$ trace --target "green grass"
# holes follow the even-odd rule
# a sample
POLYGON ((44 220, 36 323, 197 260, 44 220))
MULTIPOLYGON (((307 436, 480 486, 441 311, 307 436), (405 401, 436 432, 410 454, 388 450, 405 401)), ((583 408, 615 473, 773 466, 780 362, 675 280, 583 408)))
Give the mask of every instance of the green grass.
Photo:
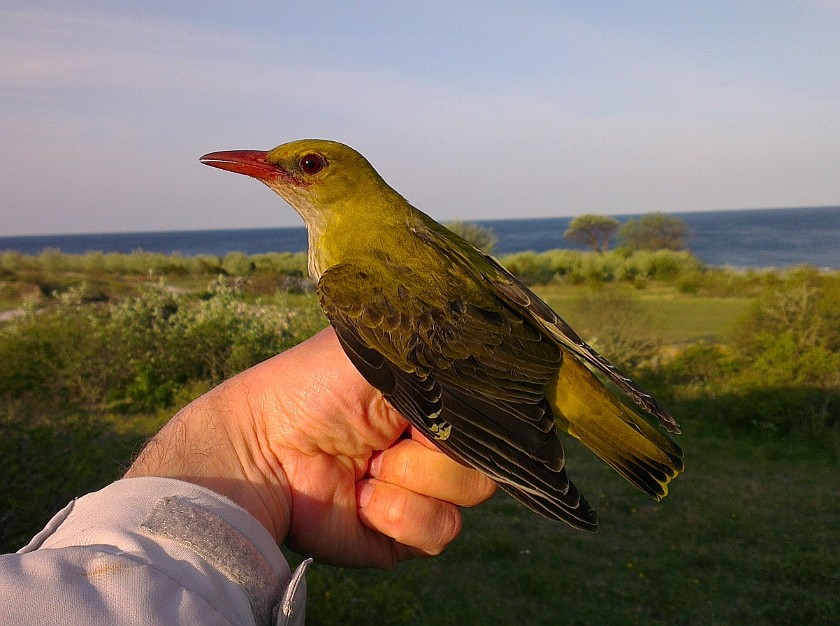
MULTIPOLYGON (((686 433, 678 439, 686 452, 687 471, 671 484, 671 494, 659 504, 633 489, 591 453, 568 441, 569 473, 600 514, 601 530, 596 535, 582 533, 540 518, 500 492, 481 507, 464 511, 463 533, 441 557, 400 564, 394 572, 340 569, 316 564, 308 576, 308 624, 368 624, 373 617, 379 624, 559 624, 776 625, 830 624, 840 609, 840 492, 836 464, 799 442, 708 435, 702 422, 680 415, 686 433)), ((8 529, 9 516, 26 515, 28 527, 3 536, 5 550, 17 549, 71 497, 100 487, 117 478, 143 439, 160 427, 168 413, 119 417, 117 422, 84 420, 73 416, 27 427, 27 436, 14 442, 9 431, 3 430, 3 526, 8 529), (14 473, 7 465, 16 458, 23 463, 14 473)))
POLYGON ((699 340, 711 340, 725 342, 733 338, 733 325, 749 311, 753 298, 734 298, 684 297, 654 301, 642 298, 642 303, 648 310, 651 316, 651 323, 661 338, 667 342, 678 343, 687 343, 699 340))
MULTIPOLYGON (((643 315, 649 318, 649 325, 660 339, 667 343, 681 344, 704 340, 726 342, 734 338, 735 325, 749 310, 755 299, 751 297, 713 297, 684 294, 673 288, 664 287, 639 291, 625 286, 625 291, 631 294, 638 303, 643 315)), ((593 289, 589 287, 552 284, 532 287, 533 291, 544 300, 574 328, 584 328, 589 320, 579 305, 581 298, 604 289, 593 289)))
POLYGON ((707 437, 690 424, 680 442, 685 449, 689 470, 672 484, 672 494, 657 504, 625 483, 593 455, 570 445, 569 474, 599 512, 601 527, 599 534, 585 534, 538 517, 502 493, 474 510, 464 511, 464 531, 440 558, 402 564, 392 573, 346 570, 316 565, 309 576, 309 624, 367 624, 373 614, 380 624, 518 624, 617 625, 830 624, 840 612, 840 483, 836 479, 837 466, 808 456, 748 442, 707 437))

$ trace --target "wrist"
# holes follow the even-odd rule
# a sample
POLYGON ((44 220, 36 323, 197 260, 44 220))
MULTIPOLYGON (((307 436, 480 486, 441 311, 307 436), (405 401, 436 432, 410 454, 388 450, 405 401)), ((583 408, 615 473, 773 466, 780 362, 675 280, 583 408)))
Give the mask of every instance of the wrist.
POLYGON ((288 482, 282 468, 269 463, 264 453, 259 420, 255 420, 248 401, 248 394, 236 389, 237 383, 234 378, 194 401, 171 419, 146 446, 126 473, 125 477, 152 476, 173 478, 199 485, 225 496, 243 508, 262 524, 280 546, 284 543, 290 527, 292 504, 288 482))

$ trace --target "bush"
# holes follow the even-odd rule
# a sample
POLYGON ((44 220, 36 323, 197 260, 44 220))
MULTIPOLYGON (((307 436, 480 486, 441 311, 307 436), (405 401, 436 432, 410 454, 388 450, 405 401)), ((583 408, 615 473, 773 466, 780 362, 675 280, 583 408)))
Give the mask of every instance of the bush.
POLYGON ((576 216, 570 223, 568 229, 563 233, 563 237, 577 244, 588 246, 593 252, 603 252, 607 251, 609 243, 619 226, 619 222, 613 218, 601 215, 591 214, 576 216))
POLYGON ((484 252, 490 254, 497 243, 497 238, 491 228, 483 227, 474 223, 458 221, 453 221, 445 225, 448 229, 484 252))
POLYGON ((701 417, 733 431, 784 436, 802 435, 824 442, 831 442, 840 419, 840 281, 835 277, 805 268, 793 271, 784 276, 766 280, 752 312, 740 323, 735 345, 730 348, 701 344, 689 347, 664 366, 662 372, 663 387, 691 406, 691 410, 701 417))
POLYGON ((769 270, 760 272, 750 271, 739 271, 723 268, 703 268, 703 270, 687 274, 681 280, 680 289, 687 293, 692 293, 703 296, 716 297, 756 297, 766 285, 776 284, 780 281, 779 276, 775 271, 769 270))
POLYGON ((617 280, 633 283, 643 279, 671 282, 687 276, 698 276, 706 271, 705 266, 687 251, 641 251, 615 250, 599 254, 567 249, 547 251, 543 253, 527 252, 503 256, 500 261, 506 268, 528 285, 546 284, 556 276, 563 278, 574 284, 585 282, 612 282, 617 280))
POLYGON ((620 245, 633 250, 669 250, 676 251, 685 249, 690 236, 687 225, 682 219, 660 213, 655 213, 642 216, 638 220, 630 219, 621 226, 619 230, 620 245))
POLYGON ((0 325, 0 495, 0 547, 6 552, 17 550, 73 497, 99 488, 120 476, 140 440, 155 431, 180 407, 216 383, 311 336, 327 324, 315 297, 281 292, 263 302, 245 303, 227 279, 218 279, 209 286, 206 300, 173 293, 163 285, 142 288, 138 296, 107 302, 91 302, 86 295, 91 289, 85 283, 69 289, 40 310, 30 309, 26 315, 0 325))
POLYGON ((505 256, 501 261, 506 268, 526 285, 535 285, 548 283, 554 276, 556 271, 551 262, 550 258, 545 254, 539 254, 532 252, 526 252, 505 256))
POLYGON ((661 341, 652 334, 649 318, 640 305, 637 297, 626 290, 612 289, 608 290, 595 290, 581 297, 577 303, 578 312, 587 322, 577 330, 589 344, 619 368, 628 372, 644 367, 657 367, 661 341))
POLYGON ((271 273, 296 277, 303 277, 308 276, 308 261, 306 253, 292 253, 284 252, 282 253, 270 253, 257 255, 253 255, 251 259, 257 272, 271 273))
POLYGON ((8 251, 4 252, 0 252, 0 270, 4 273, 12 274, 18 271, 22 267, 24 258, 22 254, 16 251, 8 251))
POLYGON ((249 256, 241 252, 231 252, 226 255, 222 263, 222 267, 223 271, 232 276, 245 276, 251 273, 256 267, 255 263, 251 260, 249 256))
POLYGON ((693 392, 698 390, 704 393, 714 393, 713 385, 730 377, 737 371, 737 366, 732 352, 721 345, 715 345, 702 342, 688 347, 669 362, 666 372, 667 383, 671 386, 689 389, 693 392))
POLYGON ((171 293, 162 286, 144 289, 140 296, 109 304, 84 302, 84 287, 71 289, 49 308, 15 320, 0 329, 0 388, 6 398, 30 397, 41 403, 69 404, 94 412, 107 409, 129 411, 150 410, 169 406, 179 389, 199 381, 214 384, 309 337, 327 324, 313 296, 302 296, 305 306, 284 307, 282 294, 274 304, 244 304, 226 280, 213 282, 207 300, 196 300, 171 293))
POLYGON ((222 273, 222 261, 219 257, 211 255, 198 255, 187 259, 187 265, 188 273, 192 276, 215 276, 222 273))
POLYGON ((840 283, 806 271, 795 272, 780 285, 766 287, 760 295, 749 318, 742 323, 740 347, 757 379, 773 384, 796 385, 802 384, 837 390, 840 386, 840 283))

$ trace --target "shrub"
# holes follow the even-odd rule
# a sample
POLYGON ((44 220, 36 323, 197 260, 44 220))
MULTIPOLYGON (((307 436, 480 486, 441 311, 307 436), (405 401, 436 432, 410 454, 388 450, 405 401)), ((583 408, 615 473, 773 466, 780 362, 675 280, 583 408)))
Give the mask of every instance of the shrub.
POLYGON ((685 249, 690 236, 687 225, 682 219, 660 213, 655 213, 642 216, 638 220, 630 219, 619 228, 619 238, 621 246, 634 250, 671 250, 676 251, 685 249))
POLYGON ((106 270, 105 255, 101 252, 89 252, 82 256, 81 261, 82 269, 88 276, 99 277, 105 274, 106 270))
POLYGON ((840 284, 835 280, 827 280, 806 271, 790 275, 783 285, 767 287, 759 297, 751 315, 742 324, 740 347, 749 364, 742 377, 744 385, 805 386, 821 389, 832 395, 840 394, 840 284))
POLYGON ((664 281, 668 281, 677 278, 680 274, 680 265, 674 257, 670 255, 656 255, 650 259, 648 267, 648 277, 655 280, 664 281))
POLYGON ((213 281, 204 300, 173 293, 162 284, 143 288, 137 296, 107 303, 88 301, 88 285, 73 286, 40 310, 30 309, 26 315, 0 325, 0 486, 0 545, 5 553, 19 548, 74 496, 91 491, 119 477, 139 440, 156 430, 179 407, 219 381, 309 337, 327 324, 314 295, 280 293, 264 302, 245 303, 227 278, 213 281))
POLYGON ((181 388, 201 381, 214 384, 305 339, 327 324, 323 315, 316 315, 315 296, 300 296, 310 303, 296 310, 283 305, 282 296, 273 304, 245 304, 225 279, 213 282, 206 300, 196 300, 171 293, 161 286, 144 289, 139 296, 108 304, 84 302, 84 287, 72 288, 48 309, 19 318, 0 329, 0 388, 6 398, 31 397, 40 402, 68 403, 90 412, 107 408, 127 411, 150 410, 168 406, 181 388))
POLYGON ((501 260, 507 269, 527 285, 531 285, 546 284, 552 279, 556 272, 548 256, 544 254, 541 255, 533 252, 525 252, 506 256, 501 260))
POLYGON ((257 272, 264 272, 297 277, 303 277, 308 276, 308 261, 306 253, 294 253, 284 252, 282 253, 270 253, 258 255, 253 255, 251 259, 257 272))
POLYGON ((595 290, 582 296, 576 304, 579 314, 587 321, 578 330, 585 340, 600 353, 621 369, 631 371, 644 366, 656 367, 661 343, 651 332, 649 318, 640 305, 637 297, 630 292, 623 289, 612 289, 608 290, 595 290))
POLYGON ((231 252, 226 255, 222 263, 222 267, 223 271, 232 276, 245 276, 251 273, 256 267, 255 263, 251 260, 249 256, 241 252, 231 252))
POLYGON ((39 256, 38 260, 42 270, 46 275, 51 276, 59 272, 70 270, 71 264, 66 255, 61 254, 60 250, 50 248, 43 251, 39 256))
POLYGON ((701 342, 690 346, 675 356, 664 369, 665 377, 668 385, 672 387, 678 387, 693 394, 699 393, 714 394, 720 390, 722 383, 732 377, 737 371, 738 365, 732 351, 720 345, 701 342))
POLYGON ((188 273, 192 276, 214 276, 219 275, 222 271, 222 261, 219 257, 211 255, 198 255, 193 257, 189 257, 187 260, 188 273))
POLYGON ((459 221, 453 221, 444 225, 451 231, 486 253, 491 253, 497 241, 497 237, 491 228, 481 226, 474 223, 459 221))
POLYGON ((800 268, 779 279, 764 280, 765 284, 752 311, 740 324, 737 341, 731 349, 701 344, 687 348, 663 368, 664 383, 683 399, 694 403, 693 410, 699 415, 731 430, 785 436, 798 434, 829 442, 840 419, 840 283, 835 277, 800 268))
POLYGON ((687 293, 694 293, 698 295, 714 297, 756 297, 764 286, 778 280, 778 275, 775 271, 747 272, 723 268, 702 268, 702 270, 687 273, 681 280, 681 290, 684 283, 687 293))
POLYGON ((575 243, 587 246, 594 252, 603 252, 607 251, 609 243, 619 226, 619 222, 613 218, 601 215, 591 214, 576 216, 570 223, 568 229, 563 233, 563 237, 575 243))
POLYGON ((5 273, 14 273, 21 269, 23 262, 23 255, 16 251, 7 251, 5 252, 0 252, 0 269, 5 273))
POLYGON ((611 282, 617 280, 634 283, 640 279, 647 279, 670 282, 688 276, 698 276, 706 271, 705 266, 687 251, 639 251, 615 250, 599 254, 567 249, 547 251, 543 253, 527 252, 503 256, 499 261, 526 284, 546 284, 556 276, 567 279, 573 284, 584 282, 611 282))

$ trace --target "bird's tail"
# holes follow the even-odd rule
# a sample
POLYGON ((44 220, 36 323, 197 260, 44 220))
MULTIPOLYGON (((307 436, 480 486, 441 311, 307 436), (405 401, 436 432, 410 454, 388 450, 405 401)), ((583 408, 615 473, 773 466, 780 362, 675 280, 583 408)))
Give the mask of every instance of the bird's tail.
POLYGON ((658 501, 667 494, 669 481, 684 469, 681 449, 666 436, 659 432, 633 410, 624 404, 610 391, 577 359, 564 348, 563 362, 559 373, 549 386, 546 395, 552 407, 558 428, 577 438, 635 486, 658 501))

